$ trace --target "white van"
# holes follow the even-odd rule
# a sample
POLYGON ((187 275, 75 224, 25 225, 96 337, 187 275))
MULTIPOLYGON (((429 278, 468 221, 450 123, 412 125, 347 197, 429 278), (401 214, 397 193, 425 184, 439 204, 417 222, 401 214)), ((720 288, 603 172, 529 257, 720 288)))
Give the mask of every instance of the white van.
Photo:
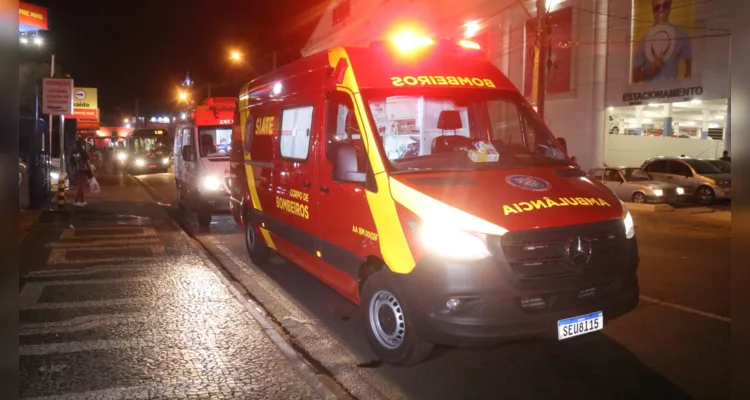
POLYGON ((228 183, 232 128, 236 102, 236 98, 209 98, 201 105, 196 107, 189 117, 184 119, 177 124, 174 143, 174 177, 180 196, 179 207, 183 213, 196 211, 200 226, 205 227, 210 225, 213 214, 217 211, 229 210, 229 190, 228 183))

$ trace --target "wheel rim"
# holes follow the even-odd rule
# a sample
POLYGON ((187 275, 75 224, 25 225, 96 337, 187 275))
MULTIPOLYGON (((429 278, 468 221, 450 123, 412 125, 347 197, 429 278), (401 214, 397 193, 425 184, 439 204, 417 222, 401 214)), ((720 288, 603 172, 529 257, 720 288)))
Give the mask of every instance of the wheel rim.
POLYGON ((637 203, 641 204, 645 203, 645 199, 644 195, 640 193, 636 193, 634 196, 634 202, 637 203))
POLYGON ((705 203, 710 201, 712 197, 712 194, 710 190, 706 188, 701 188, 698 193, 698 194, 700 201, 705 203))
POLYGON ((402 345, 405 335, 405 316, 402 308, 395 296, 387 291, 380 290, 372 298, 370 302, 369 313, 371 329, 376 339, 380 345, 387 349, 392 350, 396 349, 402 345))
POLYGON ((250 251, 254 250, 256 238, 255 235, 255 230, 253 226, 249 224, 246 227, 246 233, 245 237, 246 243, 247 246, 250 251))

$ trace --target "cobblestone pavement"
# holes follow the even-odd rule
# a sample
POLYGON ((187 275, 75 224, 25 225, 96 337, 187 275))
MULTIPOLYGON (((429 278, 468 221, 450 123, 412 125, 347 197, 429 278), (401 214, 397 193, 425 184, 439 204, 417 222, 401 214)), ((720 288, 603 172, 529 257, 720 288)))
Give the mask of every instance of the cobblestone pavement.
POLYGON ((305 380, 266 334, 261 326, 167 219, 162 210, 130 178, 102 182, 102 197, 90 199, 87 208, 74 210, 68 215, 44 215, 24 242, 22 252, 29 255, 23 262, 20 301, 20 390, 22 398, 65 399, 141 399, 160 398, 273 399, 299 399, 318 398, 318 392, 305 380))

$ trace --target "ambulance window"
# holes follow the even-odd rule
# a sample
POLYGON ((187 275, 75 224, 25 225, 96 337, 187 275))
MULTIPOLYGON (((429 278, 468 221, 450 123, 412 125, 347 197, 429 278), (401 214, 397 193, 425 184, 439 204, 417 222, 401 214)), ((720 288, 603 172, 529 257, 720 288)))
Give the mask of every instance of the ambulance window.
POLYGON ((366 158, 359 124, 353 109, 353 103, 349 94, 339 93, 332 93, 329 97, 326 126, 326 147, 325 149, 328 160, 332 162, 332 151, 336 145, 343 144, 352 144, 358 151, 358 172, 366 172, 366 158))
POLYGON ((310 144, 312 123, 313 106, 306 106, 283 110, 279 145, 280 147, 280 153, 282 157, 300 160, 306 160, 308 156, 310 144))

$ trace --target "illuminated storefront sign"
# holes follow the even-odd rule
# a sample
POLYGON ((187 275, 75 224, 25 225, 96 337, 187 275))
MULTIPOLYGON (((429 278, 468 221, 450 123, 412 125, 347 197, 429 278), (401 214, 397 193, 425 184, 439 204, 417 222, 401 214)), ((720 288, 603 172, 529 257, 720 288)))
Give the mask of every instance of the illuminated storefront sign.
POLYGON ((19 2, 19 31, 24 32, 46 30, 48 29, 48 13, 46 8, 39 6, 23 2, 19 2))

